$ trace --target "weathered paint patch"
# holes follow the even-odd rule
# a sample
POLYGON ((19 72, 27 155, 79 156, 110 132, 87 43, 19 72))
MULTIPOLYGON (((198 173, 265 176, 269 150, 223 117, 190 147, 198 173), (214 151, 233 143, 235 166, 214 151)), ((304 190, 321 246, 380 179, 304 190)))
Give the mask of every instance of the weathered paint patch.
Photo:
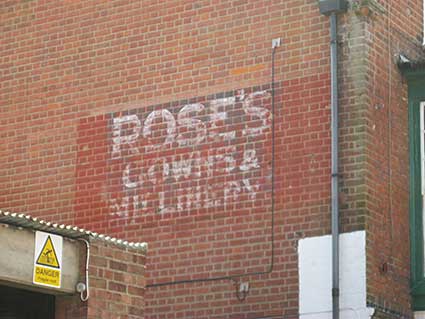
MULTIPOLYGON (((108 148, 107 154, 96 153, 105 161, 97 166, 107 166, 108 175, 105 179, 104 195, 108 202, 108 215, 121 218, 133 218, 144 215, 185 212, 195 209, 206 209, 225 206, 240 200, 255 200, 258 194, 269 188, 271 173, 271 93, 269 88, 251 89, 223 93, 218 95, 128 111, 124 113, 111 114, 107 120, 108 148)), ((91 137, 83 130, 94 130, 90 125, 80 130, 81 136, 91 137)), ((91 141, 85 140, 79 147, 84 150, 91 141)))
MULTIPOLYGON (((171 274, 174 270, 179 274, 178 278, 197 272, 204 277, 211 277, 229 273, 236 274, 267 269, 270 258, 271 208, 272 116, 271 93, 269 84, 147 107, 135 107, 130 110, 91 117, 81 120, 78 133, 76 213, 75 222, 100 232, 107 232, 130 239, 148 241, 151 245, 152 262, 165 272, 152 275, 163 280, 175 280, 171 274), (179 242, 184 248, 177 253, 174 248, 179 242), (162 257, 172 253, 172 260, 162 257), (162 256, 160 260, 154 256, 162 256)), ((281 102, 281 91, 276 91, 276 100, 281 102)), ((276 89, 280 89, 281 83, 276 83, 276 89)))
POLYGON ((238 68, 233 69, 229 72, 233 75, 240 75, 254 72, 259 71, 265 69, 265 65, 263 64, 257 64, 255 65, 238 68))

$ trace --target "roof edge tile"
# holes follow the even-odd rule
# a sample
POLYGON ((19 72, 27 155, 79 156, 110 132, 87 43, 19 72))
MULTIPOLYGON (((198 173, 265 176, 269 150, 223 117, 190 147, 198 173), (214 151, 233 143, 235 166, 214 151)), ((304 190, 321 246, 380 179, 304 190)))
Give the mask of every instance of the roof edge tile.
POLYGON ((26 214, 9 212, 0 210, 0 223, 11 225, 28 229, 49 232, 73 239, 86 238, 91 238, 125 248, 140 250, 146 255, 148 243, 142 242, 131 242, 121 239, 114 238, 110 236, 90 231, 76 226, 54 223, 39 219, 26 214))

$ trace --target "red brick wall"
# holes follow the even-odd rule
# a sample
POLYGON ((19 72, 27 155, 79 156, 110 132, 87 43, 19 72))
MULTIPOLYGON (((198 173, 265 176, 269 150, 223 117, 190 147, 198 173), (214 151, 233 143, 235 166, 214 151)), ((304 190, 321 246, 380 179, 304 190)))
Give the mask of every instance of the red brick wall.
MULTIPOLYGON (((256 117, 245 113, 241 97, 235 105, 225 106, 230 118, 217 123, 215 131, 208 116, 211 112, 211 101, 227 94, 236 98, 239 90, 244 89, 247 94, 266 89, 270 95, 271 65, 271 39, 278 37, 284 38, 284 45, 276 51, 276 148, 275 265, 273 274, 246 278, 251 287, 249 296, 244 303, 237 300, 232 281, 180 285, 148 289, 147 297, 147 318, 201 317, 255 317, 297 312, 297 269, 296 240, 303 236, 326 233, 329 228, 329 69, 327 19, 320 16, 315 1, 239 1, 159 2, 91 1, 6 1, 1 4, 3 42, 1 60, 3 81, 0 93, 1 104, 8 107, 1 109, 2 143, 0 153, 5 163, 1 168, 1 188, 0 203, 4 207, 117 235, 128 239, 150 241, 150 256, 148 266, 149 283, 180 279, 198 278, 268 270, 270 261, 271 171, 270 165, 271 129, 268 114, 263 132, 242 136, 243 130, 265 124, 256 117), (192 157, 215 158, 212 177, 202 168, 197 178, 184 178, 170 190, 165 182, 154 187, 138 185, 135 191, 123 188, 123 169, 131 154, 119 160, 112 158, 113 118, 123 115, 137 115, 143 124, 152 110, 167 109, 177 121, 183 105, 203 102, 208 112, 195 114, 206 124, 208 135, 236 131, 237 143, 221 141, 161 149, 156 155, 186 159, 192 157), (150 191, 146 209, 126 215, 111 211, 111 199, 121 200, 126 194, 144 196, 150 191), (192 201, 186 200, 190 188, 211 186, 218 199, 211 208, 200 205, 197 196, 206 197, 207 191, 196 191, 192 201), (176 196, 181 196, 183 204, 178 212, 162 212, 158 196, 163 193, 165 205, 179 205, 176 196), (222 173, 235 164, 236 170, 228 177, 222 173), (256 149, 252 164, 246 150, 256 149), (253 166, 245 172, 239 169, 244 164, 253 166), (227 190, 225 201, 225 182, 235 186, 227 190), (186 193, 177 193, 183 186, 186 193)), ((143 179, 162 172, 147 172, 155 154, 142 153, 137 166, 131 167, 131 182, 143 170, 143 179)), ((158 124, 154 138, 163 139, 167 129, 159 125, 164 122, 157 116, 152 124, 158 124)), ((253 106, 271 110, 270 97, 263 102, 257 99, 253 106)), ((187 138, 194 137, 190 130, 177 132, 187 138)), ((140 138, 137 145, 140 150, 145 140, 140 138)))
MULTIPOLYGON (((316 0, 254 1, 95 1, 11 1, 0 2, 1 39, 0 134, 0 207, 18 212, 23 211, 52 220, 70 223, 133 240, 149 242, 148 283, 229 275, 268 270, 271 255, 271 122, 270 118, 271 40, 280 36, 284 45, 276 50, 275 160, 275 264, 272 274, 247 277, 252 288, 245 302, 238 301, 232 281, 207 282, 149 288, 146 293, 146 318, 252 318, 284 314, 291 316, 298 313, 297 239, 330 232, 330 91, 328 18, 320 16, 316 0), (191 163, 191 172, 179 169, 184 160, 191 163), (264 90, 265 94, 249 101, 249 94, 264 90), (192 104, 192 113, 182 108, 192 104)), ((344 231, 368 228, 368 279, 370 300, 384 305, 400 295, 396 308, 408 309, 407 280, 407 149, 395 145, 406 145, 405 89, 390 57, 420 33, 419 0, 409 1, 414 16, 404 14, 407 1, 397 2, 400 8, 392 10, 392 51, 388 51, 386 14, 365 20, 353 13, 341 20, 341 141, 342 154, 341 206, 344 231), (384 259, 375 252, 391 251, 384 245, 390 232, 394 241, 391 257, 391 275, 382 280, 377 269, 384 259), (381 142, 382 136, 389 142, 387 114, 401 118, 391 123, 393 186, 388 187, 387 147, 381 142), (387 65, 392 65, 392 86, 391 111, 373 108, 379 103, 387 104, 387 65), (382 293, 381 285, 393 282, 395 294, 382 293), (388 231, 379 226, 385 219, 394 227, 388 231)))
MULTIPOLYGON (((87 301, 81 301, 79 294, 72 296, 57 296, 55 307, 56 313, 54 318, 63 319, 74 319, 123 318, 130 319, 143 318, 145 306, 144 296, 145 288, 145 256, 144 252, 115 246, 94 240, 90 242, 89 285, 89 296, 87 301)), ((82 252, 81 264, 81 282, 85 282, 85 247, 83 243, 81 251, 82 252)))
POLYGON ((402 53, 414 59, 421 55, 422 27, 422 1, 378 1, 381 11, 375 6, 369 6, 369 15, 364 15, 365 11, 356 10, 342 19, 341 40, 344 45, 342 49, 341 132, 341 152, 342 173, 341 197, 343 230, 350 230, 354 220, 364 221, 367 234, 367 273, 368 303, 391 317, 409 316, 410 308, 410 266, 408 184, 409 172, 407 86, 396 65, 397 55, 402 53))
POLYGON ((422 33, 422 1, 389 1, 381 3, 385 9, 385 14, 376 13, 371 18, 365 19, 365 27, 370 37, 366 39, 369 46, 368 55, 368 64, 369 74, 367 88, 370 96, 365 110, 366 123, 365 128, 366 168, 365 179, 366 193, 365 206, 367 210, 366 227, 368 234, 368 296, 369 301, 385 309, 398 313, 409 314, 410 309, 410 266, 408 185, 409 181, 408 121, 407 86, 395 63, 398 54, 403 53, 415 59, 421 53, 422 33))
POLYGON ((74 295, 72 296, 64 296, 56 297, 55 306, 55 318, 60 319, 66 319, 70 318, 77 319, 83 319, 87 318, 87 304, 83 304, 80 299, 79 295, 74 295))

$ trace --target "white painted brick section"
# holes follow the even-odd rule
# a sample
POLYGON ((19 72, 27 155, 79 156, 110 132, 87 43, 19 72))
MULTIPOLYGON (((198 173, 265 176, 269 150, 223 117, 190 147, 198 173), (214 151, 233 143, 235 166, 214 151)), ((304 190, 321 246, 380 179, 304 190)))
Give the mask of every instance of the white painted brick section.
MULTIPOLYGON (((331 235, 318 237, 306 238, 299 241, 298 249, 299 259, 299 280, 300 294, 299 299, 300 319, 332 319, 332 299, 331 295, 332 283, 332 273, 331 258, 332 254, 331 235)), ((371 308, 367 308, 366 303, 366 238, 364 230, 359 232, 345 233, 340 235, 340 289, 341 295, 340 300, 341 318, 350 319, 369 319, 375 310, 371 308)))
POLYGON ((419 311, 414 313, 414 318, 417 319, 425 319, 425 311, 419 311))

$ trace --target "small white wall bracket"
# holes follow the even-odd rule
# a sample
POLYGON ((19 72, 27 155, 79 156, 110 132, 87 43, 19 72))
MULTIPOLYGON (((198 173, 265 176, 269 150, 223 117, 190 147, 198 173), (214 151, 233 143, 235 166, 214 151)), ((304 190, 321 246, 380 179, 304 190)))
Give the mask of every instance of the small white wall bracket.
POLYGON ((281 38, 276 38, 272 40, 272 48, 275 48, 280 47, 281 43, 281 38))
POLYGON ((248 293, 249 289, 249 282, 241 282, 239 286, 239 292, 242 293, 248 293))

